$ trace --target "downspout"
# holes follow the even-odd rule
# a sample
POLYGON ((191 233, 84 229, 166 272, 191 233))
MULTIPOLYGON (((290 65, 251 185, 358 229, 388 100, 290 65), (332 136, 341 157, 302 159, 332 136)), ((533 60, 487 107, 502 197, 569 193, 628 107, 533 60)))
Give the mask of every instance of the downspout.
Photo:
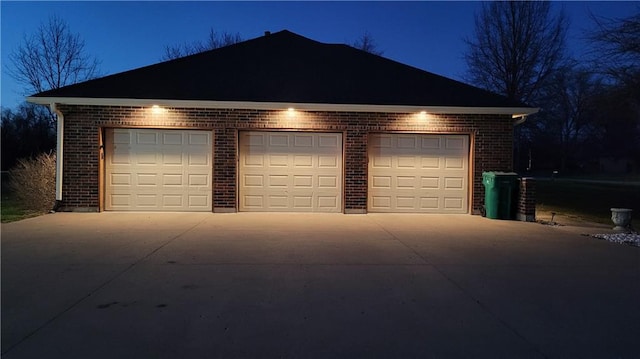
POLYGON ((56 132, 57 136, 56 159, 56 192, 55 196, 56 202, 54 209, 57 209, 61 204, 63 198, 62 194, 63 174, 63 151, 64 117, 61 111, 57 108, 56 103, 51 103, 50 106, 51 111, 56 114, 57 131, 56 132))
POLYGON ((519 125, 525 122, 527 118, 527 115, 513 115, 514 120, 515 119, 513 124, 514 126, 514 127, 519 125))

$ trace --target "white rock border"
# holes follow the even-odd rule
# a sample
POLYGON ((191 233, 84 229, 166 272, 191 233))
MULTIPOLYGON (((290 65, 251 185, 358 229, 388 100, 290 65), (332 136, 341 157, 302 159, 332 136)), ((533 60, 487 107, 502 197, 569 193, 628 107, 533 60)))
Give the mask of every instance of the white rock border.
POLYGON ((595 234, 591 236, 600 239, 604 239, 610 242, 624 244, 632 245, 633 246, 640 247, 640 234, 626 233, 617 233, 613 234, 595 234))

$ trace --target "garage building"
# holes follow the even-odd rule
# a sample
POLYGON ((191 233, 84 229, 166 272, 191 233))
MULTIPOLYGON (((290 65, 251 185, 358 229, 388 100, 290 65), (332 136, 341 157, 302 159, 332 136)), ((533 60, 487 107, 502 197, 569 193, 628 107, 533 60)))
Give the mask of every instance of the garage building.
POLYGON ((513 127, 538 110, 478 88, 341 44, 324 44, 285 30, 229 46, 29 96, 28 101, 49 106, 58 114, 58 160, 56 197, 60 211, 185 211, 230 212, 243 211, 364 213, 373 212, 444 213, 479 213, 483 199, 482 171, 511 171, 512 161, 513 127))

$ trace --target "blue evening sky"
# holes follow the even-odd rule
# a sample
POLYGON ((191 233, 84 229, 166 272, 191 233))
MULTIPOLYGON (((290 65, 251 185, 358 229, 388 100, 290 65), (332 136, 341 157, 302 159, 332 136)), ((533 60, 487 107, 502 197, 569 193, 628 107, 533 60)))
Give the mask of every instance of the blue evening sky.
MULTIPOLYGON (((205 39, 211 27, 218 31, 237 32, 245 39, 258 37, 268 30, 274 32, 286 29, 315 40, 328 43, 352 43, 365 32, 370 32, 385 57, 451 78, 461 80, 466 70, 463 54, 466 48, 463 38, 472 36, 474 14, 482 5, 478 2, 215 2, 171 2, 157 1, 135 2, 118 1, 104 2, 19 2, 1 1, 1 53, 2 69, 0 106, 13 108, 24 99, 23 87, 7 75, 8 56, 22 40, 24 35, 33 33, 50 15, 57 14, 69 23, 72 32, 81 34, 85 42, 87 53, 95 56, 101 61, 100 70, 103 76, 160 62, 165 46, 205 39)), ((553 2, 554 10, 564 9, 571 21, 569 40, 570 49, 577 58, 584 52, 583 31, 591 27, 589 12, 602 16, 618 18, 630 15, 638 8, 638 2, 553 2)))

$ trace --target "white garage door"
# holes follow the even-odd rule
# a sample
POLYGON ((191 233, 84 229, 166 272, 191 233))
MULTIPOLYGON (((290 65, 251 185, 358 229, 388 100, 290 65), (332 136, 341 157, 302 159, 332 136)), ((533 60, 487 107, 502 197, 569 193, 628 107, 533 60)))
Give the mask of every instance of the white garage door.
POLYGON ((270 132, 240 132, 239 199, 239 211, 282 211, 305 212, 342 212, 342 133, 270 132))
POLYGON ((211 132, 203 131, 136 129, 114 129, 106 131, 105 188, 105 210, 140 211, 212 211, 212 155, 211 132))
POLYGON ((455 213, 468 213, 469 142, 469 137, 465 135, 382 134, 375 134, 370 137, 369 144, 368 205, 368 212, 455 213))

